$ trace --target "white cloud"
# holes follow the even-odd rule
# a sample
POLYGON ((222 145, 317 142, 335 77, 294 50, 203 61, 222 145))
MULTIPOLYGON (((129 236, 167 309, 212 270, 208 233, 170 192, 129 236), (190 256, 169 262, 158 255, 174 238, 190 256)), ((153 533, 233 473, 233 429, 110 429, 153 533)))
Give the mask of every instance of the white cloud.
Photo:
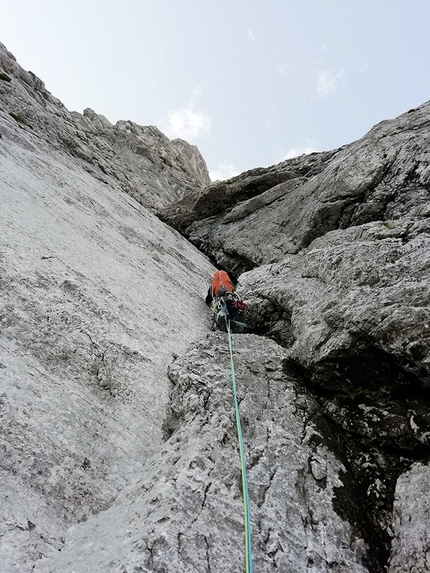
POLYGON ((333 72, 332 70, 327 69, 318 72, 317 83, 317 93, 320 98, 325 98, 329 96, 334 94, 339 88, 340 82, 343 76, 343 69, 337 72, 333 72))
POLYGON ((239 171, 231 165, 224 164, 220 164, 216 169, 208 171, 210 176, 211 181, 224 180, 228 179, 235 176, 239 174, 239 171))
POLYGON ((254 42, 255 42, 255 38, 253 33, 252 30, 248 29, 247 28, 246 32, 249 38, 254 42))
POLYGON ((303 155, 306 155, 317 151, 317 150, 314 146, 314 142, 308 142, 308 146, 301 148, 292 148, 285 153, 284 151, 283 153, 283 157, 282 161, 303 155))
POLYGON ((204 111, 199 111, 194 109, 194 103, 192 100, 187 107, 177 110, 173 110, 169 112, 167 125, 164 126, 164 130, 169 138, 181 138, 186 140, 191 143, 201 135, 210 131, 211 123, 211 119, 208 113, 204 111))

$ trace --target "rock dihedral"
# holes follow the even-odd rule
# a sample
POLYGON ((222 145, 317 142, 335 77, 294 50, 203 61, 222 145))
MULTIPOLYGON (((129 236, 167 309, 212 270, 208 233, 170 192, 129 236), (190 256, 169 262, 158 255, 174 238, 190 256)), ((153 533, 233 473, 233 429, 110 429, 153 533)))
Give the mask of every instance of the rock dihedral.
POLYGON ((395 573, 428 571, 430 518, 426 494, 430 484, 429 301, 430 235, 428 126, 430 117, 429 104, 376 127, 360 141, 334 151, 306 156, 206 187, 207 175, 199 153, 183 141, 170 141, 156 130, 121 121, 114 126, 94 112, 69 113, 33 74, 25 72, 1 46, 0 158, 2 165, 2 292, 0 363, 2 444, 0 557, 7 573, 226 571, 243 568, 243 526, 240 475, 226 336, 209 330, 209 318, 202 300, 212 266, 196 249, 121 191, 125 191, 177 228, 220 265, 240 277, 239 290, 249 304, 248 320, 256 334, 234 336, 234 356, 248 467, 254 565, 257 571, 395 573))
MULTIPOLYGON (((391 542, 394 538, 389 571, 427 571, 429 514, 427 509, 416 512, 415 522, 397 516, 411 511, 415 488, 413 464, 428 461, 430 450, 430 107, 428 103, 397 118, 377 125, 359 141, 331 152, 297 158, 265 170, 253 170, 226 182, 216 183, 169 206, 160 216, 175 226, 214 261, 240 277, 240 290, 249 304, 248 321, 256 332, 275 340, 286 349, 285 368, 317 401, 333 437, 331 444, 347 470, 341 475, 344 486, 333 501, 337 510, 367 538, 382 571, 389 560, 391 542), (420 541, 412 541, 418 531, 420 541)), ((420 465, 420 499, 424 482, 429 486, 429 467, 420 465)))

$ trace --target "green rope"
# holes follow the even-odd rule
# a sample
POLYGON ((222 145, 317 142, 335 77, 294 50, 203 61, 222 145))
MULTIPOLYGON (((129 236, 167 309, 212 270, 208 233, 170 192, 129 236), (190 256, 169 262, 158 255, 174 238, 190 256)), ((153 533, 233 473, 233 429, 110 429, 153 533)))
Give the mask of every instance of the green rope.
POLYGON ((252 558, 251 535, 250 507, 246 471, 246 462, 241 425, 236 388, 233 354, 232 339, 229 321, 227 318, 227 330, 229 343, 231 376, 236 416, 236 420, 240 455, 244 509, 245 539, 245 569, 246 573, 252 573, 252 558))

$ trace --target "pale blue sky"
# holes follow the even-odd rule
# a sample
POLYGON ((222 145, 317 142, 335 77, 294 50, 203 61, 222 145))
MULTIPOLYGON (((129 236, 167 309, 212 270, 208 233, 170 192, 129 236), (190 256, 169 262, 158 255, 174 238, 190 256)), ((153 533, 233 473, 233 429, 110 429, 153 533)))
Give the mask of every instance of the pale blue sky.
POLYGON ((0 0, 0 39, 24 68, 32 71, 44 81, 47 88, 71 110, 81 111, 89 106, 115 123, 118 119, 128 119, 143 125, 155 125, 170 137, 182 137, 197 145, 205 158, 213 178, 220 178, 252 168, 271 165, 293 155, 313 150, 329 150, 360 138, 377 122, 394 117, 430 99, 430 0, 207 0, 15 0, 0 0))

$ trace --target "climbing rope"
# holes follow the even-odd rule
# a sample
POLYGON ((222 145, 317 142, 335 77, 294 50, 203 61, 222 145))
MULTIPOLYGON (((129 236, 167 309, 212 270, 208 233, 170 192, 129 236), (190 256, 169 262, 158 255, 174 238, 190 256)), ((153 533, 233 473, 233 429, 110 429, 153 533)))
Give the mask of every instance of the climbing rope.
POLYGON ((246 464, 243 440, 236 388, 235 374, 233 358, 233 347, 230 326, 230 321, 228 318, 226 321, 229 344, 230 356, 230 364, 232 384, 236 418, 241 467, 244 510, 245 540, 245 569, 246 573, 252 573, 252 559, 251 536, 250 507, 246 471, 246 464))

